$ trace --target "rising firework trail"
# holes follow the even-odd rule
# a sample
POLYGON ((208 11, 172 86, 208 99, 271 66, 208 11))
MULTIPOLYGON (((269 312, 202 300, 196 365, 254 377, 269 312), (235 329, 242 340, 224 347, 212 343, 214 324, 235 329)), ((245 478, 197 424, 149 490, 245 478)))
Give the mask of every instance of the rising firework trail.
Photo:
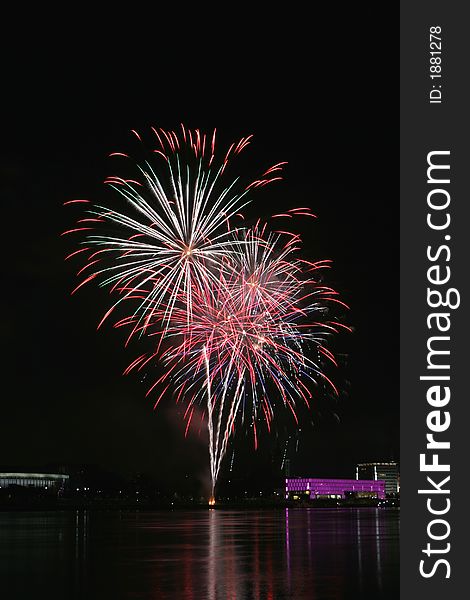
MULTIPOLYGON (((272 166, 258 179, 242 186, 239 177, 228 177, 228 164, 250 143, 251 135, 231 145, 219 159, 215 147, 216 131, 210 136, 183 128, 181 133, 152 129, 156 144, 152 154, 158 162, 147 160, 137 166, 136 178, 110 177, 105 181, 125 204, 122 210, 77 200, 65 204, 81 204, 87 213, 68 233, 84 233, 83 247, 70 255, 86 256, 85 265, 77 272, 81 279, 74 291, 94 279, 109 289, 114 299, 99 325, 119 306, 130 308, 125 317, 118 320, 114 326, 130 328, 129 338, 144 336, 155 340, 154 351, 139 355, 124 372, 147 369, 159 360, 165 367, 165 373, 152 385, 147 394, 158 393, 155 407, 170 388, 176 393, 177 400, 186 402, 187 432, 197 405, 204 405, 208 427, 212 498, 230 436, 243 421, 249 420, 256 448, 258 444, 257 425, 263 420, 270 431, 279 403, 290 412, 296 422, 299 402, 309 407, 312 386, 324 383, 336 394, 337 389, 322 369, 323 360, 336 363, 326 344, 329 335, 347 327, 330 316, 332 305, 343 305, 335 291, 321 282, 320 272, 330 266, 329 261, 310 262, 299 258, 300 236, 289 232, 269 230, 267 225, 259 222, 253 227, 233 227, 234 218, 250 200, 252 190, 278 179, 283 163, 272 166)), ((273 216, 277 219, 313 216, 308 208, 298 208, 273 216)), ((130 158, 122 153, 112 153, 120 158, 130 158)))
MULTIPOLYGON (((291 234, 266 234, 264 226, 236 233, 232 268, 220 270, 218 276, 211 279, 212 289, 196 299, 189 325, 184 302, 177 302, 166 334, 172 343, 160 356, 166 367, 165 373, 155 382, 154 387, 165 387, 170 379, 180 398, 184 397, 187 403, 186 415, 189 427, 196 405, 205 404, 207 409, 210 459, 212 481, 215 486, 231 433, 235 430, 237 420, 249 419, 253 432, 255 449, 258 444, 257 423, 264 421, 269 432, 275 415, 278 398, 298 424, 297 408, 300 402, 310 408, 311 387, 323 382, 337 395, 337 389, 321 367, 322 358, 336 365, 333 355, 325 346, 328 337, 346 326, 329 316, 331 305, 338 304, 344 306, 333 289, 320 283, 319 272, 329 266, 329 261, 309 262, 296 258, 299 237, 291 234)), ((158 318, 158 311, 154 311, 156 336, 162 331, 158 318)), ((142 357, 141 364, 145 364, 147 357, 142 357)), ((131 368, 139 367, 137 362, 131 368)))

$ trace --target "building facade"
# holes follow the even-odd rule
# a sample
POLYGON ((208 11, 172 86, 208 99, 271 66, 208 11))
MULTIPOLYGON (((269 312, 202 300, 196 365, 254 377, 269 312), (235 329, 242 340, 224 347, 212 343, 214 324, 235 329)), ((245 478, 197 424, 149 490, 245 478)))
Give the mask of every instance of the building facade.
POLYGON ((399 485, 399 474, 397 462, 372 462, 368 463, 361 463, 356 466, 356 480, 364 479, 383 480, 385 481, 385 491, 387 495, 396 495, 400 492, 399 485))
POLYGON ((7 488, 12 486, 16 486, 32 488, 41 488, 49 490, 54 490, 58 491, 64 488, 65 484, 69 477, 70 476, 64 474, 42 473, 5 472, 0 472, 0 488, 7 488))
POLYGON ((286 498, 291 497, 309 495, 311 499, 318 498, 345 498, 350 495, 354 495, 360 497, 373 497, 382 499, 385 498, 385 481, 381 480, 331 479, 301 478, 286 478, 286 498))

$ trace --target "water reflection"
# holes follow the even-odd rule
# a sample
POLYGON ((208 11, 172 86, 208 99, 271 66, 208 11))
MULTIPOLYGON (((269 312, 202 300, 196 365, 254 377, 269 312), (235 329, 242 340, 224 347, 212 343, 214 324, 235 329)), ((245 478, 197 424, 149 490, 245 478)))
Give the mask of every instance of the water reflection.
POLYGON ((0 579, 9 591, 5 598, 33 597, 44 592, 50 598, 117 600, 130 598, 162 600, 275 600, 287 598, 324 600, 354 598, 379 600, 398 597, 398 535, 399 511, 376 509, 285 509, 276 511, 236 511, 112 512, 84 511, 65 513, 0 513, 0 579))
POLYGON ((396 598, 399 594, 399 512, 380 509, 362 509, 323 510, 307 509, 303 511, 286 509, 287 570, 295 573, 288 591, 295 597, 316 598, 396 598), (310 596, 305 593, 305 587, 310 588, 310 596), (346 594, 345 589, 349 589, 350 594, 346 594))

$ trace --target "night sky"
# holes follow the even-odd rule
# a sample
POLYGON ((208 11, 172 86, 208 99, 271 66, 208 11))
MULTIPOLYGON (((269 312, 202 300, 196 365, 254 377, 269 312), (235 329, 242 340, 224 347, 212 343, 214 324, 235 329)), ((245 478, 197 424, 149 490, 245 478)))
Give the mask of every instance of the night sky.
MULTIPOLYGON (((3 80, 8 93, 3 113, 1 170, 4 244, 2 262, 3 391, 1 409, 0 466, 95 464, 120 473, 148 472, 157 475, 163 485, 188 474, 203 477, 209 467, 204 436, 184 439, 184 424, 170 395, 154 413, 138 376, 120 376, 139 349, 122 349, 122 335, 108 326, 96 333, 96 325, 108 306, 108 293, 89 285, 71 298, 78 263, 63 263, 72 243, 59 235, 73 224, 74 215, 61 205, 67 200, 80 197, 99 202, 104 193, 103 178, 116 173, 108 153, 128 150, 133 141, 129 130, 147 131, 152 126, 174 129, 181 123, 210 132, 217 126, 220 146, 253 132, 254 139, 241 164, 258 174, 275 162, 288 161, 283 181, 254 194, 249 215, 267 216, 280 209, 309 205, 319 218, 296 226, 304 239, 303 257, 313 260, 331 258, 335 262, 327 277, 351 308, 346 318, 355 333, 339 337, 334 344, 343 365, 333 376, 341 392, 339 400, 320 399, 297 441, 295 434, 289 443, 292 474, 315 476, 353 476, 356 461, 398 459, 399 438, 398 353, 398 105, 391 81, 396 81, 398 59, 393 57, 382 28, 372 31, 365 26, 374 15, 363 12, 342 16, 341 26, 327 14, 302 27, 294 20, 231 34, 159 39, 146 35, 138 45, 118 42, 92 46, 82 38, 64 35, 49 47, 32 44, 24 59, 16 58, 3 80)), ((287 435, 295 430, 287 421, 280 423, 280 440, 262 438, 262 448, 255 454, 251 437, 239 432, 233 468, 249 477, 275 469, 287 435)))

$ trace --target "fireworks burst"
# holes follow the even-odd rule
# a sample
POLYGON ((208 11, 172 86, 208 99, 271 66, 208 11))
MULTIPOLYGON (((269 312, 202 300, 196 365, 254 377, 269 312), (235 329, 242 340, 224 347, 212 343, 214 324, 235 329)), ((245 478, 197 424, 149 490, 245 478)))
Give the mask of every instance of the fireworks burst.
MULTIPOLYGON (((231 221, 248 202, 247 192, 277 179, 283 162, 273 166, 260 178, 239 189, 239 178, 231 179, 224 186, 222 177, 230 160, 248 145, 251 135, 231 145, 222 160, 217 160, 215 150, 215 131, 210 138, 198 131, 192 132, 182 127, 182 138, 173 132, 153 129, 158 145, 154 152, 160 161, 158 170, 148 161, 138 167, 140 179, 107 178, 106 182, 126 201, 131 214, 100 206, 87 206, 87 217, 66 233, 87 231, 83 247, 71 255, 87 253, 87 262, 78 275, 86 274, 75 290, 96 278, 118 296, 99 325, 122 303, 132 301, 131 313, 115 325, 131 327, 130 337, 137 335, 156 336, 155 351, 137 357, 125 371, 143 370, 158 359, 165 367, 165 373, 152 385, 147 394, 158 393, 155 407, 170 387, 186 405, 187 432, 197 405, 205 405, 208 426, 212 497, 230 436, 236 427, 237 419, 249 414, 256 448, 258 443, 257 424, 262 418, 270 431, 279 398, 298 423, 297 410, 299 402, 309 406, 312 384, 325 383, 337 394, 335 386, 323 371, 320 358, 335 363, 333 355, 326 347, 327 336, 347 327, 330 316, 330 307, 335 304, 343 305, 335 291, 321 283, 320 271, 329 267, 329 261, 309 262, 296 257, 300 244, 300 236, 285 231, 269 232, 266 225, 258 223, 252 228, 232 228, 231 221), (91 233, 93 225, 117 227, 118 233, 91 233)), ((314 216, 308 208, 289 210, 274 217, 314 216)))
MULTIPOLYGON (((252 136, 245 137, 230 146, 220 159, 215 158, 216 129, 210 138, 198 131, 186 130, 182 124, 182 134, 152 128, 157 146, 152 152, 158 162, 147 160, 137 167, 136 179, 109 176, 105 181, 125 202, 126 212, 120 212, 110 207, 94 205, 85 200, 73 200, 65 204, 79 203, 87 205, 85 218, 80 218, 74 228, 63 233, 88 232, 81 252, 88 254, 87 262, 78 274, 83 278, 74 291, 95 278, 99 280, 99 284, 119 293, 119 298, 106 313, 104 320, 125 300, 140 298, 134 313, 143 333, 154 312, 164 301, 166 309, 164 324, 169 324, 177 296, 184 294, 189 320, 192 314, 193 302, 192 293, 194 289, 203 290, 210 286, 213 271, 228 264, 235 245, 230 239, 230 219, 249 202, 247 195, 253 188, 260 187, 278 179, 283 162, 272 166, 258 179, 240 188, 239 178, 233 178, 224 183, 222 176, 232 159, 245 149, 252 136), (143 287, 147 290, 144 296, 139 293, 143 287)), ((130 158, 127 154, 116 152, 111 157, 130 158)))
MULTIPOLYGON (((210 291, 206 288, 195 301, 190 323, 183 300, 175 303, 171 322, 165 332, 172 342, 160 357, 166 367, 165 374, 155 382, 150 391, 172 381, 179 396, 187 400, 186 418, 189 426, 196 404, 205 403, 207 410, 212 482, 216 483, 231 432, 235 429, 236 416, 249 414, 257 448, 257 422, 262 418, 270 431, 278 397, 298 424, 296 409, 300 401, 309 407, 311 384, 326 383, 336 395, 337 389, 321 368, 320 361, 308 357, 307 349, 315 349, 315 355, 335 363, 333 355, 325 346, 328 335, 346 326, 328 318, 328 306, 334 303, 342 304, 334 290, 319 283, 318 272, 329 266, 329 261, 310 263, 295 258, 299 237, 291 235, 285 242, 280 234, 261 237, 262 233, 256 228, 237 235, 232 268, 220 270, 218 277, 212 277, 210 291)), ((153 311, 155 335, 160 335, 164 312, 153 311)), ((142 356, 141 365, 149 359, 142 356)), ((131 368, 140 367, 135 362, 131 368)))

